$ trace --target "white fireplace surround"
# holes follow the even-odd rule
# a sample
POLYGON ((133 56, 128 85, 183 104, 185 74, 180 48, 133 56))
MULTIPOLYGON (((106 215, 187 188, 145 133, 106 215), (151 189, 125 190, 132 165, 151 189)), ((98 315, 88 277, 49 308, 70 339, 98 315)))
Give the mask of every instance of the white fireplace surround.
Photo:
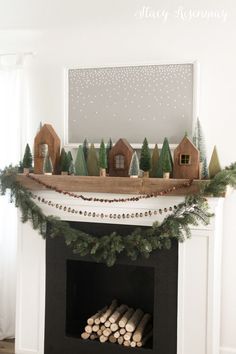
MULTIPOLYGON (((178 313, 177 354, 220 354, 220 298, 221 276, 221 253, 223 209, 224 198, 209 198, 210 209, 216 214, 207 227, 203 225, 192 228, 192 238, 179 245, 178 313)), ((44 325, 45 303, 45 241, 34 231, 29 223, 23 225, 19 220, 17 293, 16 328, 16 354, 44 354, 44 325)), ((141 200, 137 202, 108 204, 96 202, 86 202, 50 191, 36 193, 51 201, 78 209, 100 213, 132 213, 163 208, 175 205, 182 201, 184 197, 162 197, 141 200)), ((73 221, 100 222, 117 224, 150 225, 155 221, 161 221, 164 216, 122 219, 111 219, 86 217, 64 212, 44 204, 40 204, 45 213, 59 216, 63 219, 73 221)), ((96 197, 116 198, 122 195, 96 193, 96 197)), ((88 192, 83 195, 90 195, 88 192)))

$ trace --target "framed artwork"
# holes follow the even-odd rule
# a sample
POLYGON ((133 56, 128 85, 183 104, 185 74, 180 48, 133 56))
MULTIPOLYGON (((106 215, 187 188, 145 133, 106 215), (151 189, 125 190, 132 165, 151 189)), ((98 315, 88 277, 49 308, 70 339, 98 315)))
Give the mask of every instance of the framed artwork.
POLYGON ((177 64, 142 65, 132 66, 111 66, 95 68, 68 68, 65 73, 66 100, 65 111, 65 145, 76 146, 86 138, 90 142, 99 143, 103 137, 105 143, 111 137, 114 142, 121 138, 125 138, 132 144, 138 146, 146 136, 150 144, 163 142, 164 137, 168 137, 169 143, 174 144, 179 143, 186 132, 191 136, 195 119, 197 115, 197 63, 182 63, 177 64))

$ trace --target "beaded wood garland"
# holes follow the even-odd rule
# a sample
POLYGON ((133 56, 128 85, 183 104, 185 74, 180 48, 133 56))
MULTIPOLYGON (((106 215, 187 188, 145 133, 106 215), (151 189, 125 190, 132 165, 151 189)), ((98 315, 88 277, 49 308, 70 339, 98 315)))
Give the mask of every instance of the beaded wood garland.
POLYGON ((51 200, 47 200, 46 198, 35 195, 33 195, 33 199, 34 199, 49 206, 65 212, 74 214, 78 214, 81 216, 87 217, 94 218, 94 217, 104 219, 102 218, 117 219, 121 219, 138 218, 149 217, 159 215, 157 214, 162 215, 163 213, 172 212, 172 211, 177 209, 176 205, 168 207, 156 209, 157 210, 147 210, 143 212, 127 213, 108 213, 110 214, 104 213, 95 213, 97 212, 79 210, 75 208, 69 207, 66 206, 61 204, 52 202, 51 200))

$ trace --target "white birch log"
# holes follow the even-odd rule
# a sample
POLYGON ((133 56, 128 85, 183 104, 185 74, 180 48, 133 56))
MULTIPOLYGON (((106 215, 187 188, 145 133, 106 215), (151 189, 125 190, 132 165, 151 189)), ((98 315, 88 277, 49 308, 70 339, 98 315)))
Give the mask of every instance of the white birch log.
POLYGON ((125 327, 127 332, 134 332, 140 321, 143 316, 144 313, 143 312, 141 309, 137 309, 132 316, 128 322, 125 327))
POLYGON ((107 337, 103 335, 102 334, 99 338, 99 341, 102 343, 106 342, 107 340, 108 342, 108 337, 107 337))
POLYGON ((103 332, 103 335, 107 337, 109 337, 110 336, 112 332, 110 328, 106 328, 103 332))
POLYGON ((129 308, 124 314, 120 320, 119 321, 119 326, 122 328, 124 328, 126 325, 129 319, 130 319, 134 312, 134 309, 133 308, 129 308))
POLYGON ((118 344, 122 345, 124 341, 124 340, 123 336, 120 336, 117 340, 118 344))
POLYGON ((124 340, 130 341, 132 336, 132 333, 130 332, 126 332, 124 335, 124 340))
POLYGON ((135 341, 131 341, 130 346, 132 347, 136 347, 137 343, 135 341))
POLYGON ((133 335, 133 341, 138 342, 140 342, 142 340, 145 329, 151 318, 151 315, 147 313, 147 314, 144 315, 137 327, 133 335))
POLYGON ((90 339, 93 340, 97 339, 98 337, 98 335, 94 333, 93 333, 90 335, 90 339))
POLYGON ((105 312, 100 318, 101 323, 105 323, 107 320, 112 314, 115 310, 117 306, 117 300, 113 300, 111 304, 107 310, 105 312))
POLYGON ((110 327, 112 331, 112 332, 116 332, 119 328, 118 324, 116 323, 112 323, 110 327))
POLYGON ((120 332, 121 335, 124 335, 126 333, 126 329, 125 328, 121 328, 119 332, 120 332))
POLYGON ((116 343, 117 341, 117 339, 113 336, 115 335, 110 335, 109 340, 111 343, 116 343))
POLYGON ((106 328, 109 328, 111 325, 111 323, 108 319, 104 324, 106 328))
POLYGON ((84 332, 81 334, 81 338, 85 340, 89 338, 90 336, 90 334, 86 332, 84 332))
POLYGON ((96 321, 98 318, 100 322, 100 316, 106 311, 108 307, 106 305, 104 308, 100 310, 95 314, 88 319, 87 322, 88 325, 93 325, 95 322, 95 324, 99 324, 101 322, 97 323, 96 322, 96 321))
POLYGON ((97 331, 97 335, 100 336, 101 336, 103 331, 100 329, 97 331))
POLYGON ((92 326, 88 325, 85 327, 85 332, 89 333, 90 335, 92 332, 92 326))
POLYGON ((130 341, 129 340, 125 340, 123 343, 124 346, 129 347, 130 345, 130 341))
POLYGON ((113 314, 109 317, 109 321, 112 323, 115 323, 119 318, 127 309, 128 308, 127 305, 122 304, 122 305, 119 306, 113 314))
POLYGON ((118 339, 120 336, 120 332, 119 331, 115 331, 117 332, 113 333, 114 337, 118 339))
POLYGON ((92 331, 95 332, 97 332, 99 330, 100 326, 98 325, 93 325, 92 327, 92 331))
POLYGON ((151 338, 153 334, 153 330, 150 331, 150 332, 145 335, 143 339, 139 342, 137 342, 137 346, 140 347, 144 346, 147 341, 151 338))

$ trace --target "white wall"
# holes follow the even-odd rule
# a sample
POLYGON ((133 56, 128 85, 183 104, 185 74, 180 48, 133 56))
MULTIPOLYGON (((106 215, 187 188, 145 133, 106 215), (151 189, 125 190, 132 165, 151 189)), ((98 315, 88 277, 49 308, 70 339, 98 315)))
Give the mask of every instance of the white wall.
MULTIPOLYGON (((89 0, 85 2, 72 0, 58 2, 54 0, 37 2, 26 0, 20 2, 9 0, 4 5, 4 11, 0 11, 0 27, 5 30, 0 32, 0 51, 35 51, 36 55, 29 66, 30 70, 30 107, 27 135, 27 140, 31 143, 40 121, 52 123, 61 137, 63 137, 63 67, 73 65, 93 65, 160 62, 199 60, 201 69, 200 98, 200 117, 206 134, 209 154, 216 143, 222 163, 225 166, 236 159, 234 143, 236 125, 235 121, 236 111, 235 99, 236 85, 236 53, 235 46, 236 24, 236 5, 235 0, 194 0, 164 0, 143 2, 132 0, 128 2, 124 0, 117 1, 103 0, 97 2, 89 0), (226 22, 219 20, 200 20, 184 21, 170 16, 165 23, 159 19, 137 19, 134 15, 142 5, 150 6, 153 10, 164 9, 172 13, 180 6, 191 9, 225 10, 228 15, 226 22)), ((236 249, 236 222, 235 218, 236 206, 235 193, 226 202, 224 244, 223 253, 222 322, 221 344, 223 348, 222 354, 236 353, 236 304, 235 300, 236 286, 235 247, 236 249)))

